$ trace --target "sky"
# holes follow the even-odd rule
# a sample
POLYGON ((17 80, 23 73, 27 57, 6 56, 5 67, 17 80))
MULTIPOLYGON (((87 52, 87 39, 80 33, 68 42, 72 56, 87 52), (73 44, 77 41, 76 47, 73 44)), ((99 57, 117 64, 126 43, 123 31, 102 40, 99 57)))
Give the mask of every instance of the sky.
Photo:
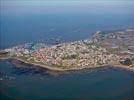
MULTIPOLYGON (((40 13, 46 14, 50 13, 67 12, 73 11, 77 12, 84 11, 96 8, 96 9, 100 10, 99 9, 105 10, 103 9, 115 9, 114 6, 114 5, 120 9, 125 10, 130 10, 134 8, 134 0, 0 0, 1 2, 1 15, 7 15, 28 14, 42 14, 40 13), (125 8, 126 7, 128 8, 125 8)), ((117 10, 118 12, 118 9, 117 10)))

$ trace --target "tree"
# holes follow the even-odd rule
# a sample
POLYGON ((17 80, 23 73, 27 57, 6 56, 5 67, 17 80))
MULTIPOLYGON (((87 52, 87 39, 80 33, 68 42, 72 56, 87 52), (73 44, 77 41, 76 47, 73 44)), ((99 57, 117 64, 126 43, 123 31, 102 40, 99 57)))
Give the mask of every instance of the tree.
POLYGON ((132 63, 131 59, 129 58, 127 58, 123 61, 121 61, 121 64, 126 65, 131 65, 132 63))

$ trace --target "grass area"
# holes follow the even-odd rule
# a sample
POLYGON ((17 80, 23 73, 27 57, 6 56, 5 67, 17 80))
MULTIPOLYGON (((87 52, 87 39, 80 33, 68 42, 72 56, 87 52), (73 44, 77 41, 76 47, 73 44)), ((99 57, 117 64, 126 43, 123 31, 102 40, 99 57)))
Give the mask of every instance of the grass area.
POLYGON ((61 65, 52 64, 51 66, 53 66, 59 68, 65 69, 69 67, 61 65))
POLYGON ((28 57, 20 56, 18 57, 16 57, 25 61, 27 61, 28 57))
POLYGON ((7 54, 0 54, 0 58, 6 58, 11 56, 7 54))
POLYGON ((10 56, 9 52, 0 52, 0 58, 5 58, 10 57, 10 56))
POLYGON ((119 49, 117 48, 107 48, 107 50, 111 53, 115 53, 119 51, 119 49))

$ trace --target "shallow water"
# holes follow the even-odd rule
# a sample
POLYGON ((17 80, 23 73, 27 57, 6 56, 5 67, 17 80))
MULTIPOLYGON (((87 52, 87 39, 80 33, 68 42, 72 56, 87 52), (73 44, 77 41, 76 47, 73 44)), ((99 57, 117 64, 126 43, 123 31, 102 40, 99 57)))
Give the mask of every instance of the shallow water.
POLYGON ((105 99, 119 99, 132 100, 134 97, 133 95, 134 91, 134 85, 133 87, 134 81, 134 73, 132 72, 121 69, 107 67, 103 68, 93 69, 89 69, 78 71, 73 71, 69 72, 61 73, 50 71, 33 66, 22 65, 24 66, 22 67, 17 67, 17 69, 13 63, 12 65, 10 61, 5 60, 0 62, 1 67, 0 72, 1 77, 0 86, 0 95, 3 99, 4 100, 9 100, 8 98, 12 99, 23 100, 47 100, 54 99, 61 100, 65 99, 74 100, 83 100, 83 99, 87 100, 92 99, 96 100, 105 99))

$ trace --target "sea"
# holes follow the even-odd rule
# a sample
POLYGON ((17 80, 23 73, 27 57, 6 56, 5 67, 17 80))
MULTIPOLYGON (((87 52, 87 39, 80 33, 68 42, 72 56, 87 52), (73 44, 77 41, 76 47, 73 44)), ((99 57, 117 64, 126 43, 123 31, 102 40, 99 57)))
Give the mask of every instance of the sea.
MULTIPOLYGON (((32 0, 27 1, 23 0, 1 0, 0 28, 0 49, 10 48, 11 47, 22 44, 33 42, 51 44, 55 40, 60 40, 61 43, 74 41, 79 40, 87 39, 91 38, 94 33, 99 30, 103 31, 112 30, 121 30, 129 28, 134 28, 134 11, 133 13, 134 6, 134 2, 131 0, 116 0, 118 1, 110 0, 111 1, 104 0, 100 1, 76 0, 63 1, 59 0, 54 1, 52 0, 46 0, 42 1, 32 0)), ((52 71, 45 69, 40 68, 36 66, 27 65, 17 61, 11 60, 0 60, 0 97, 3 100, 134 100, 134 72, 128 70, 107 66, 103 68, 91 69, 87 69, 79 71, 59 72, 52 71)))

